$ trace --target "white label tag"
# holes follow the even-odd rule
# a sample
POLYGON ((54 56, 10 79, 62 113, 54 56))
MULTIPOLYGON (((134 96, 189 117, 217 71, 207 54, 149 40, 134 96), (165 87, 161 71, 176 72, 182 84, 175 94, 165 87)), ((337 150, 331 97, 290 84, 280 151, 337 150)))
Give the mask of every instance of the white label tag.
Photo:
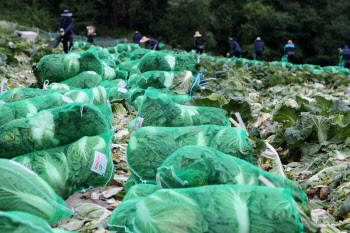
POLYGON ((128 91, 124 88, 120 88, 119 86, 118 90, 119 92, 126 93, 128 91))
POLYGON ((63 95, 61 95, 64 102, 70 103, 74 103, 74 101, 68 97, 63 95))
POLYGON ((103 176, 105 173, 107 166, 107 156, 101 152, 95 151, 95 156, 93 164, 91 168, 91 172, 92 171, 99 174, 103 176))
POLYGON ((97 73, 93 71, 87 71, 88 74, 91 74, 96 75, 97 73))
POLYGON ((144 118, 140 117, 139 116, 136 120, 135 130, 137 130, 141 128, 142 126, 142 125, 144 118))
POLYGON ((137 76, 140 76, 141 74, 140 69, 138 69, 137 72, 137 76))
POLYGON ((122 80, 123 81, 121 81, 116 85, 123 87, 123 88, 127 86, 127 83, 126 82, 122 80))
POLYGON ((111 54, 112 59, 116 59, 115 58, 114 54, 111 54))
POLYGON ((9 162, 22 168, 33 175, 37 177, 38 175, 33 171, 21 164, 15 161, 11 160, 9 162))
POLYGON ((106 66, 108 65, 103 61, 102 64, 104 64, 106 66))

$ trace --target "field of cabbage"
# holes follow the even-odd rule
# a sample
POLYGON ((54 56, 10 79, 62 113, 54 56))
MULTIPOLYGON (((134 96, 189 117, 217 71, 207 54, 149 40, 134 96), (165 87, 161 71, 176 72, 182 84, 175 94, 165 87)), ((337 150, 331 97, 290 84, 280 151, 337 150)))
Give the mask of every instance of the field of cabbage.
MULTIPOLYGON (((350 110, 349 77, 344 69, 260 62, 203 56, 197 56, 194 52, 154 51, 139 48, 135 45, 120 45, 108 48, 92 47, 75 48, 71 54, 63 55, 60 49, 44 50, 46 41, 27 42, 21 39, 7 37, 0 40, 0 70, 4 92, 0 96, 0 169, 5 169, 12 160, 30 169, 44 186, 36 185, 54 199, 56 211, 44 211, 46 198, 39 200, 32 199, 33 190, 25 190, 21 185, 11 186, 4 172, 0 184, 0 226, 11 228, 11 222, 17 221, 26 226, 27 221, 47 232, 65 232, 60 230, 83 232, 285 232, 315 232, 334 233, 350 231, 350 169, 350 110), (29 202, 39 211, 28 210, 32 216, 26 216, 27 210, 16 207, 29 202), (96 152, 103 154, 102 170, 96 167, 96 152), (16 205, 10 208, 3 204, 10 198, 16 205)), ((29 171, 12 168, 23 175, 29 171)))

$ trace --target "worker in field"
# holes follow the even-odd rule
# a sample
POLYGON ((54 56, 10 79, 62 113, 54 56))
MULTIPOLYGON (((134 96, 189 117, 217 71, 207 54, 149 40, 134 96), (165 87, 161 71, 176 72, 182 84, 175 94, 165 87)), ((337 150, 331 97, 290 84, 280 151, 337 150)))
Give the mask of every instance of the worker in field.
POLYGON ((73 30, 73 25, 74 21, 72 17, 71 19, 72 14, 68 10, 64 10, 64 12, 60 15, 64 17, 60 20, 59 26, 60 34, 62 38, 63 48, 65 53, 69 53, 67 52, 70 51, 73 45, 73 35, 74 37, 73 30), (69 51, 68 48, 68 41, 69 43, 69 51))
POLYGON ((284 53, 288 60, 288 62, 293 63, 294 59, 294 53, 295 47, 292 41, 293 40, 288 40, 287 44, 284 47, 284 53))
POLYGON ((257 37, 255 41, 255 52, 256 60, 262 61, 263 57, 264 47, 264 43, 261 39, 260 37, 257 37))
POLYGON ((157 40, 148 38, 144 36, 143 36, 141 40, 140 39, 140 43, 145 43, 145 47, 146 49, 159 50, 158 46, 159 42, 157 40))
POLYGON ((135 44, 139 44, 140 46, 140 40, 142 39, 142 35, 137 31, 136 30, 133 38, 133 40, 135 44))
POLYGON ((85 34, 87 38, 87 42, 92 43, 93 43, 93 38, 96 34, 96 30, 94 26, 87 26, 84 32, 84 34, 85 34))
POLYGON ((198 54, 202 54, 204 50, 204 45, 205 41, 202 36, 199 32, 200 31, 196 31, 194 37, 193 35, 194 39, 194 44, 196 48, 196 53, 198 54))
POLYGON ((227 57, 232 57, 234 56, 238 58, 241 56, 241 49, 238 43, 239 42, 236 42, 231 36, 230 38, 229 36, 228 41, 230 45, 230 49, 228 53, 227 52, 227 57))
POLYGON ((349 69, 350 67, 350 50, 348 46, 345 46, 341 52, 341 54, 344 64, 344 68, 345 68, 349 69))

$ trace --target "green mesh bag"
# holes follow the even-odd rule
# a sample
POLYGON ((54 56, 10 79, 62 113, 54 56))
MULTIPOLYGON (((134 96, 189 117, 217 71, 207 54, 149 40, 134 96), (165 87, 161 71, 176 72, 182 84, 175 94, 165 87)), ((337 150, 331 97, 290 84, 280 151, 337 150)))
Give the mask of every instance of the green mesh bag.
POLYGON ((115 47, 108 47, 107 49, 110 54, 113 54, 118 53, 117 50, 117 48, 115 47))
POLYGON ((263 64, 263 62, 256 60, 252 60, 250 61, 249 61, 248 65, 249 67, 256 66, 262 66, 263 64))
POLYGON ((129 60, 131 61, 126 61, 121 63, 119 66, 119 70, 123 70, 128 72, 129 74, 133 66, 138 65, 138 62, 139 64, 140 60, 129 60))
POLYGON ((51 83, 56 82, 60 82, 72 78, 80 73, 84 71, 93 71, 97 73, 102 76, 103 74, 103 69, 102 64, 97 55, 94 46, 80 55, 75 53, 71 53, 67 55, 47 55, 40 59, 39 63, 39 67, 44 81, 48 80, 51 83))
POLYGON ((139 179, 139 182, 151 180, 155 181, 157 170, 169 156, 182 147, 190 145, 196 145, 210 147, 229 155, 240 158, 253 164, 253 154, 251 153, 251 149, 247 140, 245 131, 239 128, 217 126, 211 125, 206 126, 184 127, 173 128, 167 127, 143 127, 136 131, 131 135, 127 149, 126 157, 129 168, 139 179))
POLYGON ((135 60, 140 59, 145 55, 148 53, 153 52, 153 51, 148 49, 140 48, 141 49, 137 49, 131 52, 130 60, 135 60))
POLYGON ((336 73, 342 68, 339 66, 324 66, 326 67, 322 67, 322 69, 328 72, 336 73))
POLYGON ((191 71, 177 71, 173 72, 163 71, 147 71, 149 72, 142 73, 137 79, 135 83, 139 88, 146 89, 149 87, 153 87, 158 89, 163 88, 169 88, 174 89, 177 94, 185 94, 189 93, 195 81, 191 71))
MULTIPOLYGON (((23 232, 28 233, 54 233, 53 229, 48 224, 48 223, 41 218, 31 214, 25 212, 17 211, 0 211, 0 226, 1 232, 6 233, 19 233, 23 232)), ((67 231, 62 230, 65 232, 67 231)))
POLYGON ((101 61, 104 65, 105 64, 110 67, 114 69, 117 69, 118 67, 118 66, 114 60, 110 59, 101 59, 101 61))
POLYGON ((130 75, 128 81, 127 80, 128 84, 128 88, 132 88, 135 84, 138 79, 139 76, 136 74, 132 74, 134 75, 130 75))
POLYGON ((238 58, 236 61, 236 65, 239 66, 248 66, 250 62, 250 60, 245 58, 238 58))
POLYGON ((139 67, 140 72, 143 73, 149 71, 159 70, 162 71, 181 71, 186 70, 191 71, 195 76, 197 73, 197 65, 196 61, 193 57, 189 55, 171 54, 155 52, 153 53, 149 53, 147 54, 140 60, 139 67))
POLYGON ((28 153, 52 148, 69 144, 79 139, 84 136, 93 136, 105 133, 110 131, 110 123, 108 117, 97 107, 91 104, 81 103, 72 103, 56 108, 42 111, 35 115, 18 121, 12 122, 0 127, 0 158, 11 158, 28 153))
POLYGON ((109 66, 104 62, 103 63, 103 75, 102 79, 105 80, 111 80, 116 79, 116 74, 114 69, 109 66))
POLYGON ((135 213, 138 203, 144 199, 145 198, 136 198, 126 201, 124 201, 113 211, 109 221, 109 231, 115 231, 119 233, 126 233, 135 232, 132 225, 133 220, 135 216, 135 213))
POLYGON ((346 68, 341 68, 343 69, 339 69, 338 72, 346 75, 350 75, 350 71, 346 68))
POLYGON ((270 61, 269 66, 275 66, 288 68, 292 68, 292 64, 288 62, 284 62, 274 61, 275 62, 271 62, 270 61))
POLYGON ((125 88, 127 86, 127 82, 122 79, 117 79, 113 80, 104 81, 98 85, 101 86, 107 89, 110 88, 117 86, 125 88))
POLYGON ((260 186, 220 185, 213 185, 194 188, 182 189, 165 189, 159 190, 140 201, 136 206, 135 216, 132 222, 133 224, 131 228, 136 232, 151 232, 155 233, 174 232, 228 232, 251 233, 303 233, 303 227, 300 221, 300 216, 292 199, 290 189, 264 187, 260 186))
POLYGON ((99 49, 98 51, 97 49, 97 54, 100 60, 101 59, 111 59, 111 56, 108 49, 99 49))
POLYGON ((109 101, 112 102, 123 100, 127 100, 130 99, 131 96, 128 90, 122 87, 118 86, 113 86, 115 87, 108 88, 107 90, 109 98, 109 101))
POLYGON ((101 105, 106 104, 108 100, 108 96, 107 91, 103 86, 100 86, 96 87, 91 89, 91 90, 93 94, 93 104, 96 105, 101 105))
POLYGON ((74 213, 67 206, 65 202, 58 196, 57 196, 48 183, 47 183, 35 173, 17 162, 4 159, 0 159, 0 171, 2 179, 0 179, 0 211, 23 211, 37 216, 52 224, 72 215, 74 213))
POLYGON ((128 78, 128 72, 124 70, 115 70, 116 75, 116 79, 120 79, 127 80, 128 78))
POLYGON ((51 109, 65 105, 68 103, 74 103, 69 97, 62 95, 58 93, 51 93, 49 94, 32 98, 14 102, 5 104, 0 104, 0 125, 4 125, 14 120, 22 119, 28 117, 32 116, 43 110, 51 109))
POLYGON ((138 69, 138 65, 137 64, 135 65, 131 68, 129 75, 130 73, 130 76, 134 74, 137 74, 138 69))
POLYGON ((120 53, 125 52, 123 51, 127 52, 131 52, 135 50, 140 48, 138 44, 135 44, 131 43, 129 44, 118 44, 117 47, 117 52, 120 53))
POLYGON ((107 186, 114 174, 114 168, 110 148, 112 133, 106 133, 98 136, 86 136, 81 138, 75 142, 65 146, 34 152, 16 157, 12 159, 17 162, 32 170, 47 182, 59 196, 66 198, 67 197, 76 191, 81 190, 104 186, 107 186))
MULTIPOLYGON (((93 71, 85 71, 72 78, 69 79, 59 83, 61 84, 65 84, 71 87, 73 87, 83 89, 89 89, 95 87, 100 83, 101 83, 102 79, 100 75, 93 71)), ((50 87, 51 83, 49 86, 50 87)))
POLYGON ((225 111, 221 109, 217 108, 207 107, 201 107, 182 105, 178 104, 172 100, 166 95, 155 89, 146 91, 141 105, 137 115, 136 122, 137 129, 143 126, 152 126, 175 127, 193 126, 204 125, 215 125, 228 126, 230 123, 225 111))
POLYGON ((42 89, 26 88, 13 88, 15 89, 10 89, 6 91, 0 95, 0 100, 4 101, 6 103, 11 103, 16 101, 28 99, 53 93, 58 93, 64 95, 68 97, 75 102, 90 102, 93 100, 93 96, 94 96, 92 91, 88 89, 70 90, 47 89, 46 90, 42 89))
POLYGON ((151 194, 158 190, 158 186, 153 184, 139 184, 132 186, 125 196, 124 195, 123 202, 126 201, 133 199, 142 197, 146 197, 151 194))
MULTIPOLYGON (((157 170, 156 180, 159 188, 182 188, 202 186, 207 185, 224 184, 247 185, 265 186, 266 179, 278 188, 291 188, 293 199, 305 205, 305 194, 298 184, 290 180, 270 173, 258 168, 251 164, 245 161, 223 153, 217 150, 211 148, 199 146, 186 146, 179 149, 167 158, 157 170)), ((135 185, 129 192, 135 187, 135 185)))
POLYGON ((321 69, 322 68, 318 65, 307 64, 303 64, 302 67, 303 68, 317 69, 321 69))
POLYGON ((117 59, 121 62, 130 61, 131 52, 127 52, 123 51, 124 52, 119 53, 117 59))

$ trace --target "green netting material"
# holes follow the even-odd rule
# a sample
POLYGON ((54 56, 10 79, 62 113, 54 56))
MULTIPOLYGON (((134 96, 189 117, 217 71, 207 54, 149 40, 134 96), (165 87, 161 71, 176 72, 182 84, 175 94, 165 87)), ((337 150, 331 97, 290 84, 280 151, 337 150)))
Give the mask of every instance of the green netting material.
POLYGON ((228 126, 230 123, 225 111, 221 109, 217 108, 207 107, 201 107, 182 105, 178 104, 172 100, 166 95, 155 89, 146 91, 141 105, 137 115, 136 122, 136 129, 142 126, 152 126, 175 127, 195 126, 202 125, 215 125, 228 126))
POLYGON ((113 211, 109 221, 109 230, 112 231, 116 231, 119 233, 127 233, 134 232, 134 230, 132 226, 132 222, 134 218, 136 209, 138 203, 144 199, 145 198, 137 198, 126 201, 124 201, 113 211))
POLYGON ((108 117, 97 107, 91 104, 77 103, 72 103, 56 108, 42 111, 35 115, 18 121, 12 122, 0 127, 0 158, 11 158, 28 153, 52 148, 69 144, 79 139, 84 136, 93 136, 102 134, 110 131, 110 123, 108 117))
POLYGON ((4 159, 0 159, 0 170, 2 178, 0 181, 0 211, 23 211, 37 216, 52 224, 57 222, 73 214, 73 212, 67 208, 66 203, 58 196, 57 196, 48 183, 47 183, 35 173, 17 162, 4 159))
POLYGON ((138 70, 138 65, 137 64, 133 66, 132 67, 129 74, 130 74, 130 76, 134 74, 137 74, 138 70))
POLYGON ((154 181, 156 178, 157 168, 159 168, 168 157, 180 148, 185 146, 192 145, 207 146, 218 150, 226 154, 243 159, 253 164, 253 156, 251 152, 251 149, 247 140, 245 131, 239 128, 215 126, 213 125, 206 125, 208 126, 184 127, 173 128, 167 127, 143 127, 132 134, 127 147, 127 162, 131 171, 139 177, 139 181, 146 180, 154 181))
POLYGON ((103 71, 104 71, 102 79, 105 80, 111 80, 116 79, 116 74, 114 68, 112 68, 109 66, 104 62, 102 62, 103 64, 103 71))
POLYGON ((146 89, 149 87, 159 88, 169 88, 174 89, 177 94, 184 94, 189 93, 192 87, 195 80, 193 76, 191 71, 177 71, 173 72, 161 71, 147 71, 149 72, 142 73, 137 79, 134 85, 138 86, 139 88, 146 89))
POLYGON ((143 57, 140 61, 139 65, 139 69, 141 73, 149 71, 153 71, 157 70, 164 71, 181 71, 186 70, 191 71, 195 76, 197 73, 197 66, 196 61, 192 56, 188 55, 160 53, 159 52, 155 52, 153 53, 149 53, 144 56, 143 57))
POLYGON ((120 79, 127 80, 128 76, 128 72, 124 70, 115 70, 116 75, 116 79, 120 79))
POLYGON ((101 59, 111 59, 111 56, 108 49, 99 49, 98 51, 97 49, 97 54, 100 60, 101 59))
POLYGON ((66 96, 73 100, 75 102, 90 102, 93 100, 94 96, 93 92, 91 90, 87 89, 67 90, 49 89, 43 90, 45 89, 23 88, 13 88, 15 89, 10 89, 4 92, 0 95, 0 100, 4 101, 6 103, 11 103, 17 101, 45 95, 52 93, 58 93, 66 96))
POLYGON ((75 76, 84 71, 94 71, 103 77, 103 69, 102 64, 100 60, 97 55, 96 51, 94 47, 92 47, 80 55, 75 53, 71 53, 66 55, 47 55, 40 59, 39 63, 39 67, 44 81, 47 80, 51 83, 56 82, 60 82, 71 78, 75 76))
POLYGON ((142 57, 148 53, 153 52, 155 51, 153 51, 148 49, 140 48, 141 49, 137 49, 131 52, 131 56, 130 59, 133 60, 141 59, 142 57))
POLYGON ((274 66, 283 67, 292 68, 292 64, 288 62, 284 62, 274 61, 275 62, 270 62, 269 64, 270 66, 274 66))
POLYGON ((113 80, 108 80, 104 81, 98 85, 101 86, 102 86, 107 89, 110 88, 117 86, 119 86, 125 88, 127 86, 127 82, 123 79, 115 79, 113 80))
MULTIPOLYGON (((155 233, 174 232, 219 232, 260 233, 269 233, 273 232, 280 233, 299 233, 303 232, 303 227, 300 221, 300 215, 296 212, 296 207, 292 199, 290 189, 264 187, 260 186, 222 185, 213 185, 201 187, 184 189, 165 189, 159 190, 135 204, 130 204, 130 213, 122 220, 116 224, 110 221, 110 225, 130 224, 131 220, 132 225, 126 225, 127 229, 133 229, 134 232, 151 232, 155 233), (132 212, 136 204, 136 210, 133 217, 132 212)), ((133 199, 124 203, 125 206, 130 202, 137 202, 133 199)))
POLYGON ((53 148, 48 150, 39 151, 16 157, 13 160, 27 167, 35 172, 49 184, 60 197, 67 197, 76 191, 86 189, 109 185, 108 184, 114 174, 114 168, 110 149, 111 133, 107 133, 101 135, 88 137, 86 136, 71 144, 65 146, 53 148))
POLYGON ((133 186, 132 186, 125 196, 124 195, 123 202, 126 201, 136 198, 145 197, 146 197, 151 194, 158 190, 158 186, 153 184, 138 184, 133 186))
POLYGON ((102 82, 102 79, 100 75, 93 71, 85 71, 70 79, 64 81, 59 83, 65 84, 72 87, 83 89, 87 89, 95 87, 100 83, 102 82))
POLYGON ((138 75, 136 74, 132 74, 134 75, 130 75, 127 82, 128 82, 128 88, 130 88, 134 87, 135 84, 138 78, 138 75))
POLYGON ((211 148, 199 146, 186 146, 179 149, 167 158, 158 169, 156 178, 159 188, 181 188, 220 184, 250 185, 267 186, 262 180, 265 178, 275 186, 282 188, 290 188, 292 191, 292 195, 295 200, 305 205, 305 194, 298 184, 288 179, 272 174, 260 169, 245 161, 223 153, 217 150, 211 148))
POLYGON ((119 66, 119 70, 123 70, 128 72, 129 74, 133 66, 138 65, 138 62, 139 64, 140 60, 130 60, 132 61, 128 61, 122 62, 119 66))
POLYGON ((108 88, 107 90, 109 97, 110 102, 113 102, 122 100, 126 100, 130 99, 131 96, 128 90, 122 87, 118 86, 113 86, 115 87, 108 88))
POLYGON ((117 47, 117 52, 120 53, 125 52, 123 51, 127 52, 131 52, 137 49, 139 49, 139 45, 137 44, 133 44, 129 43, 131 44, 118 44, 117 47))
POLYGON ((51 93, 49 94, 32 98, 14 102, 5 104, 0 104, 0 125, 3 125, 17 119, 21 119, 32 116, 38 113, 43 110, 51 109, 65 105, 68 103, 73 103, 73 100, 66 96, 62 95, 58 93, 51 93))

